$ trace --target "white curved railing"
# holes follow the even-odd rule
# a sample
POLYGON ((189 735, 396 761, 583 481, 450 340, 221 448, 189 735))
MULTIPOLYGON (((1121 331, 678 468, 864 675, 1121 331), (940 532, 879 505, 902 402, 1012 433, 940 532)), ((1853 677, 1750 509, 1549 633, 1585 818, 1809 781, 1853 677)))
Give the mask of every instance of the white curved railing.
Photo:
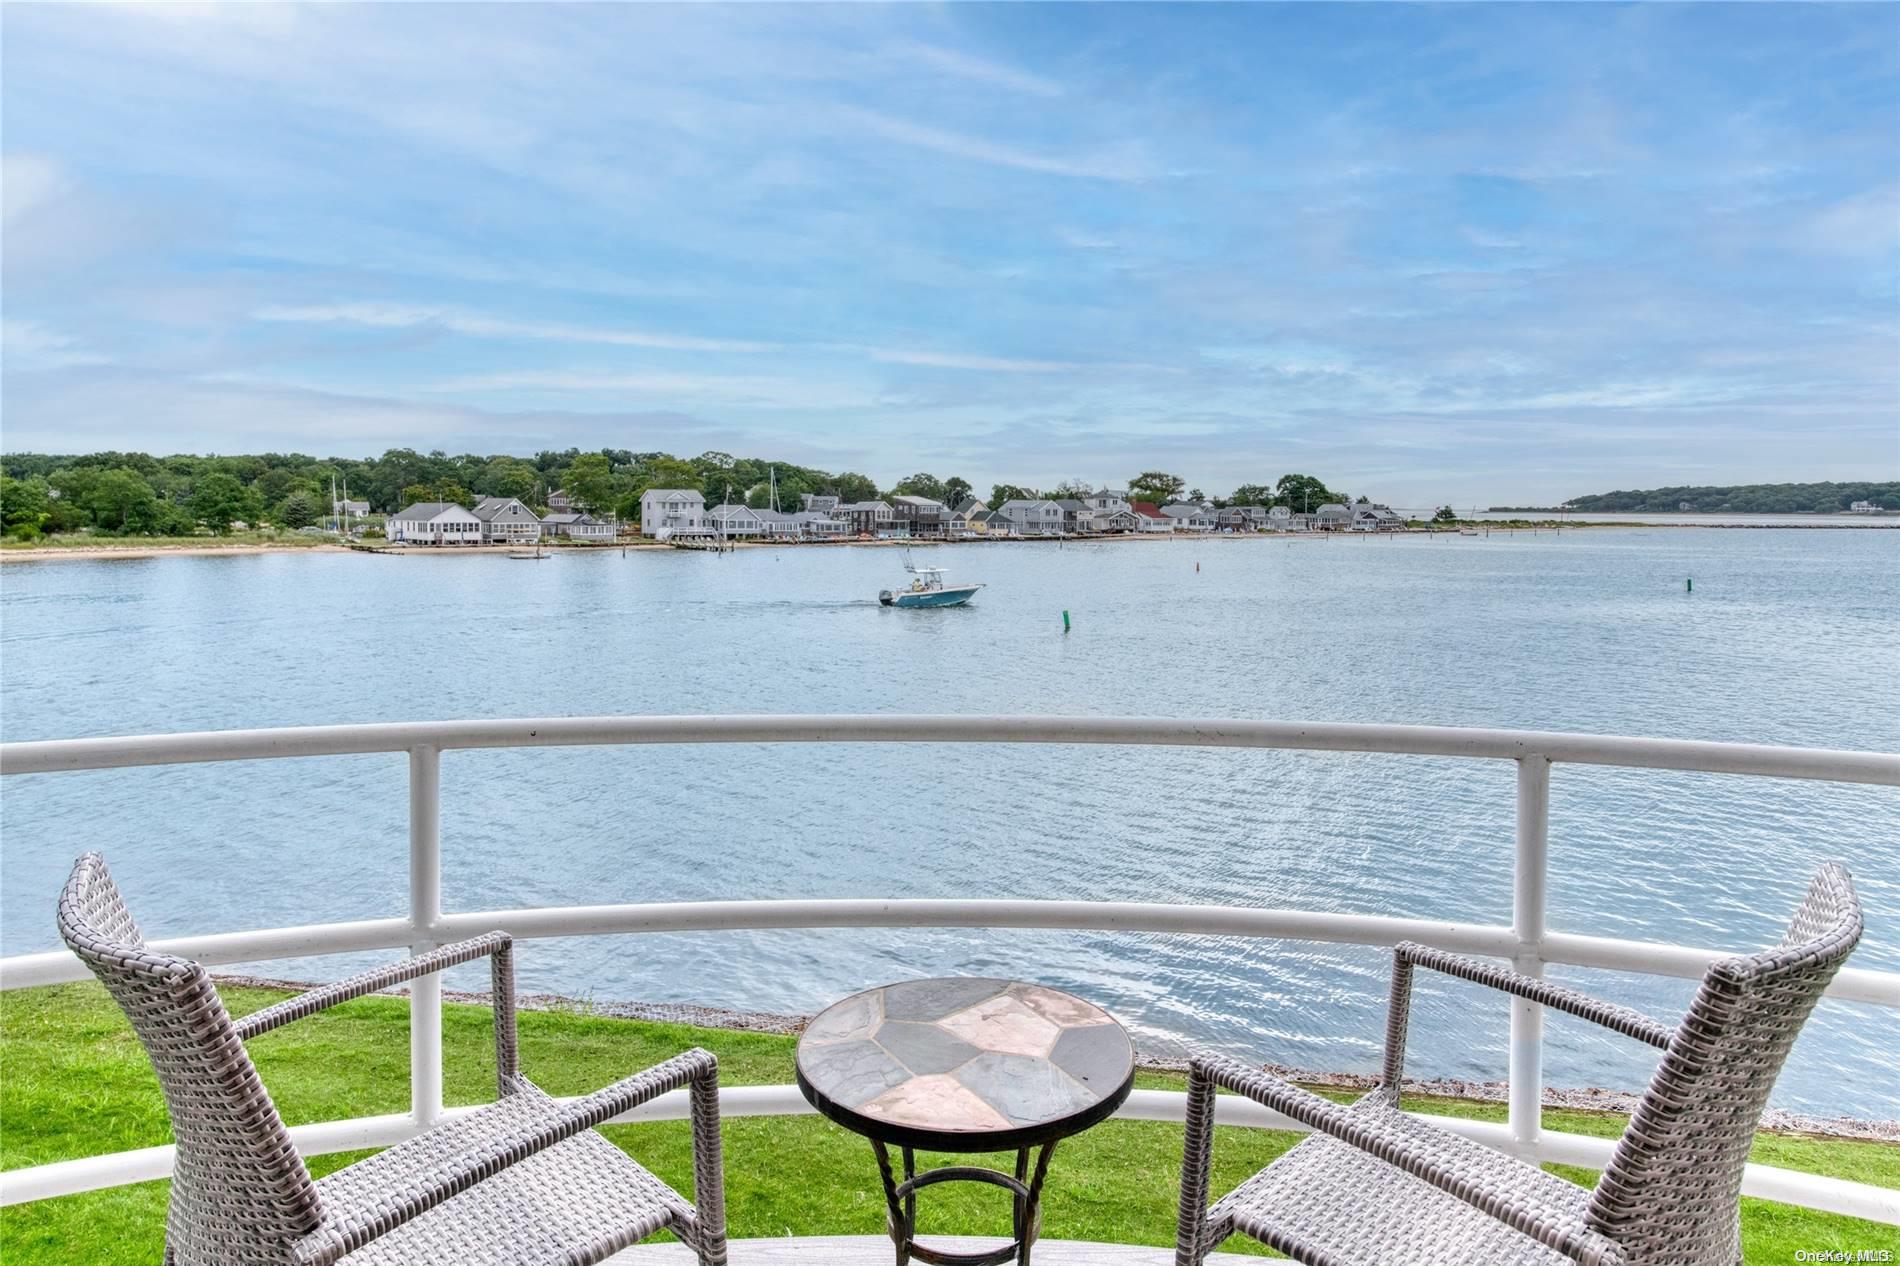
MULTIPOLYGON (((1058 717, 839 716, 615 717, 372 724, 0 744, 0 774, 48 773, 137 766, 399 752, 409 757, 410 895, 408 916, 155 941, 156 946, 214 964, 400 948, 417 951, 500 927, 523 939, 615 933, 803 928, 940 926, 1164 932, 1297 939, 1380 946, 1411 939, 1461 952, 1504 957, 1531 975, 1554 963, 1682 977, 1699 977, 1720 951, 1551 932, 1546 917, 1550 766, 1573 763, 1900 786, 1900 755, 1559 733, 1383 725, 1058 717), (904 899, 773 900, 627 904, 445 913, 440 905, 440 757, 445 750, 547 746, 764 742, 1054 743, 1268 748, 1509 760, 1517 765, 1513 923, 1499 926, 1309 911, 1113 902, 904 899)), ((1444 1127, 1528 1158, 1600 1168, 1608 1161, 1613 1141, 1541 1130, 1542 1013, 1537 1005, 1512 1000, 1507 1124, 1431 1118, 1444 1127)), ((390 1145, 466 1110, 442 1106, 441 982, 432 976, 411 984, 411 1112, 293 1127, 292 1136, 306 1154, 390 1145)), ((0 1172, 0 1205, 165 1177, 173 1154, 164 1146, 0 1172)), ((1900 1190, 1750 1164, 1744 1192, 1807 1207, 1900 1224, 1900 1190)), ((87 979, 87 972, 71 954, 59 951, 0 959, 0 990, 87 979)), ((1849 968, 1827 990, 1830 997, 1900 1008, 1900 973, 1849 968)), ((726 1088, 721 1105, 732 1115, 776 1115, 810 1110, 792 1086, 726 1088)), ((1137 1090, 1120 1115, 1132 1119, 1181 1120, 1182 1094, 1137 1090)), ((1223 1095, 1220 1119, 1237 1124, 1299 1129, 1279 1115, 1223 1095)), ((683 1117, 684 1100, 670 1095, 623 1120, 683 1117)))

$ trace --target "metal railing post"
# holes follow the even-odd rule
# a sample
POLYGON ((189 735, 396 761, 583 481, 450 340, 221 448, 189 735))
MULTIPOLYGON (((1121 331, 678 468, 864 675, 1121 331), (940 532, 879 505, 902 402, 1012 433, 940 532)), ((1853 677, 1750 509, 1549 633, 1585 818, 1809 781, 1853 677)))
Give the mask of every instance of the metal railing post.
MULTIPOLYGON (((419 955, 436 948, 441 910, 440 825, 440 751, 432 746, 419 746, 409 749, 410 833, 410 863, 409 867, 411 951, 419 955)), ((416 979, 410 986, 410 1054, 411 1114, 419 1130, 431 1126, 441 1114, 443 1101, 441 982, 439 974, 416 979)))
MULTIPOLYGON (((1531 752, 1517 759, 1513 923, 1517 946, 1514 968, 1525 975, 1543 976, 1543 945, 1546 932, 1550 760, 1541 754, 1531 752)), ((1543 1007, 1526 1000, 1513 998, 1511 1006, 1508 1087, 1508 1125, 1513 1144, 1523 1158, 1531 1158, 1541 1137, 1543 1007)))

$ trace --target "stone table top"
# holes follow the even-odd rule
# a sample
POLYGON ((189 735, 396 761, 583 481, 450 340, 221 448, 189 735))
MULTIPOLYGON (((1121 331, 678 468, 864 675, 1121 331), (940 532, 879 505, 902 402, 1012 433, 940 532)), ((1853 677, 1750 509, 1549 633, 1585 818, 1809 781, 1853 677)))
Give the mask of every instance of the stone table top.
POLYGON ((1032 1146, 1080 1132, 1110 1115, 1125 1100, 1133 1083, 1134 1049, 1125 1031, 1105 1010, 1070 994, 1035 984, 988 978, 943 978, 895 983, 854 995, 829 1007, 810 1022, 797 1045, 796 1070, 800 1089, 822 1114, 873 1140, 935 1150, 989 1151, 1032 1146))

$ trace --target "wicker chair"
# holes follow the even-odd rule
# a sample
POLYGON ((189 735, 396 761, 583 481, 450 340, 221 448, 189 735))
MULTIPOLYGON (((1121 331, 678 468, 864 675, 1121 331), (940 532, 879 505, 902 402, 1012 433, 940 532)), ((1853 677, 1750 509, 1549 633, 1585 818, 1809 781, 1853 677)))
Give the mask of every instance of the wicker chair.
POLYGON ((201 964, 146 948, 99 854, 80 857, 57 905, 60 934, 121 1005, 151 1059, 168 1105, 177 1146, 164 1261, 177 1266, 321 1266, 338 1262, 502 1266, 595 1263, 664 1228, 695 1250, 701 1266, 724 1266, 727 1260, 715 1057, 697 1048, 572 1103, 556 1102, 518 1072, 511 940, 498 931, 304 993, 234 1022, 201 964), (492 965, 499 1099, 313 1183, 244 1047, 245 1040, 341 1002, 487 955, 492 965), (624 1111, 680 1086, 690 1087, 696 1208, 592 1129, 624 1111))
POLYGON ((1232 1234, 1245 1234, 1311 1266, 1365 1266, 1369 1263, 1633 1266, 1733 1266, 1740 1262, 1739 1195, 1744 1165, 1766 1100, 1806 1016, 1862 934, 1860 907, 1845 869, 1829 864, 1818 872, 1780 947, 1710 966, 1682 1024, 1672 1029, 1633 1011, 1493 965, 1407 942, 1396 947, 1382 1084, 1351 1106, 1339 1105, 1230 1058, 1197 1058, 1191 1065, 1176 1264, 1195 1266, 1232 1234), (1398 1105, 1413 967, 1428 967, 1591 1020, 1664 1051, 1658 1070, 1593 1191, 1402 1113, 1398 1105), (1234 1091, 1308 1126, 1313 1135, 1208 1208, 1207 1204, 1216 1088, 1234 1091))

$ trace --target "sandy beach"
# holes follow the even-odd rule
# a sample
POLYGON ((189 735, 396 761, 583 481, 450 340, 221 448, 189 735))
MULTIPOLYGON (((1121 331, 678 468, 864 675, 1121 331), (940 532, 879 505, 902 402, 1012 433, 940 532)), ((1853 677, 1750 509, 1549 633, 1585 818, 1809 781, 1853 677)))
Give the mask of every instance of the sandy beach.
POLYGON ((170 545, 42 546, 0 550, 0 562, 52 561, 86 559, 143 559, 160 557, 282 553, 351 553, 348 547, 330 544, 308 545, 283 545, 242 543, 227 545, 170 545))

